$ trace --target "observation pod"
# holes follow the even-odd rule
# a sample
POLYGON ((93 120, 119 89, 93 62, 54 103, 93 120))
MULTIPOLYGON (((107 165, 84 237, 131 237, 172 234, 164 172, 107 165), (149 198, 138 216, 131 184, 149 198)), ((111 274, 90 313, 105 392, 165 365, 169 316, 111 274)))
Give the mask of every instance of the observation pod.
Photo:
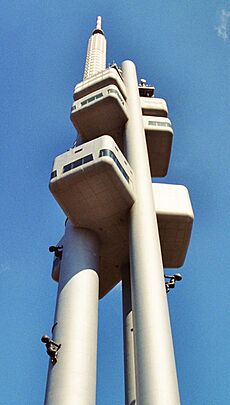
POLYGON ((133 173, 128 163, 112 138, 108 134, 70 150, 59 156, 55 159, 50 182, 50 189, 55 198, 73 224, 79 227, 84 227, 95 230, 101 233, 105 232, 104 227, 113 226, 119 223, 132 205, 135 200, 133 185, 133 173))
POLYGON ((154 199, 156 208, 158 225, 160 237, 160 241, 164 267, 169 268, 180 268, 184 263, 187 252, 192 230, 192 228, 194 217, 192 206, 190 200, 189 193, 186 187, 182 185, 176 185, 155 183, 151 186, 153 187, 154 199))
MULTIPOLYGON (((84 141, 92 140, 104 133, 112 136, 121 149, 123 145, 122 139, 124 126, 128 118, 125 99, 116 85, 108 85, 81 98, 74 102, 71 111, 71 119, 75 127, 78 131, 84 141)), ((161 116, 148 116, 144 115, 143 120, 147 143, 151 174, 152 177, 164 177, 167 173, 170 157, 173 134, 171 122, 169 119, 161 116)), ((142 101, 143 113, 148 112, 155 113, 158 109, 158 114, 162 115, 167 113, 167 106, 163 99, 145 98, 146 100, 142 101)), ((111 77, 110 72, 105 73, 106 80, 111 77)), ((115 69, 109 69, 117 74, 115 69)), ((97 75, 98 77, 103 75, 103 73, 97 75)), ((84 88, 84 81, 81 86, 84 88)))
POLYGON ((86 141, 96 138, 104 133, 113 136, 114 140, 120 145, 122 145, 122 135, 124 126, 128 118, 126 104, 126 102, 121 92, 117 86, 113 84, 104 87, 98 90, 93 92, 89 95, 83 97, 73 103, 70 117, 75 127, 85 142, 86 141))
POLYGON ((166 102, 164 99, 152 97, 140 97, 142 112, 143 115, 151 116, 166 117, 168 116, 168 110, 166 102))
POLYGON ((103 70, 103 71, 96 74, 90 77, 79 83, 75 87, 73 97, 75 101, 79 100, 79 99, 88 95, 104 87, 109 85, 113 85, 117 86, 123 97, 126 101, 127 96, 126 95, 126 90, 119 68, 115 64, 108 68, 103 70))
MULTIPOLYGON (((156 183, 152 185, 156 208, 163 262, 164 267, 171 268, 177 268, 183 266, 187 251, 191 234, 194 217, 188 191, 185 186, 156 183)), ((95 229, 100 235, 101 245, 99 271, 100 277, 100 298, 106 295, 122 278, 122 267, 129 264, 128 229, 128 214, 122 218, 122 223, 118 220, 116 225, 113 230, 110 227, 110 223, 107 223, 107 229, 105 226, 102 233, 99 229, 95 229)), ((52 274, 53 280, 58 281, 60 268, 60 260, 54 259, 52 274)))
MULTIPOLYGON (((135 196, 133 186, 133 173, 129 165, 114 141, 110 136, 105 135, 101 137, 70 150, 59 156, 55 159, 50 182, 50 189, 53 195, 67 216, 76 227, 81 227, 94 230, 98 234, 101 243, 100 250, 100 276, 105 281, 100 291, 100 297, 104 296, 110 288, 110 272, 115 275, 111 282, 115 285, 120 279, 120 266, 127 261, 128 255, 128 212, 135 200, 135 196)), ((55 262, 55 267, 59 263, 55 262)))
POLYGON ((143 116, 143 121, 146 137, 148 152, 151 174, 152 177, 164 177, 167 173, 170 158, 172 141, 173 135, 173 131, 171 121, 167 118, 163 117, 151 116, 143 116))

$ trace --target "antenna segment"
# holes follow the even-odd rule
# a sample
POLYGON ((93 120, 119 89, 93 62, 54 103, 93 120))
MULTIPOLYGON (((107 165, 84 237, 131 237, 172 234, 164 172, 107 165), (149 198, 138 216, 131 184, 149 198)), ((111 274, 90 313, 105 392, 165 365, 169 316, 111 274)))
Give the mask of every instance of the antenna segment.
POLYGON ((96 30, 101 30, 101 23, 102 21, 101 16, 98 16, 96 22, 96 30))
POLYGON ((101 16, 98 16, 96 20, 96 27, 89 38, 87 52, 85 67, 83 80, 85 80, 96 74, 100 72, 106 68, 106 40, 104 34, 101 27, 102 25, 102 21, 101 16))

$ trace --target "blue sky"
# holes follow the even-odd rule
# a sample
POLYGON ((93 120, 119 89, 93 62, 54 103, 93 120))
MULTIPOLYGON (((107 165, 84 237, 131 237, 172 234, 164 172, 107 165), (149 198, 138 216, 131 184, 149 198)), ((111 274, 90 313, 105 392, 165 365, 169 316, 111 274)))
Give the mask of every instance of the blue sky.
MULTIPOLYGON (((64 215, 47 189, 53 158, 67 149, 73 143, 76 133, 69 119, 73 88, 82 78, 87 42, 97 15, 102 15, 104 29, 108 42, 108 62, 130 59, 136 63, 138 74, 156 87, 156 96, 167 100, 174 131, 173 147, 168 175, 162 182, 186 185, 189 189, 195 214, 194 229, 185 265, 179 270, 185 278, 168 296, 182 405, 224 405, 230 403, 229 352, 229 293, 228 289, 230 254, 229 186, 230 120, 229 112, 230 92, 230 1, 214 0, 137 1, 133 0, 107 1, 50 0, 46 1, 1 1, 0 29, 1 123, 2 142, 0 163, 1 182, 0 317, 1 326, 0 343, 1 350, 0 367, 1 405, 31 405, 43 403, 48 361, 40 336, 49 332, 52 326, 57 286, 50 277, 52 261, 48 246, 57 242, 64 232, 64 215)), ((120 405, 124 403, 121 302, 121 290, 119 286, 99 303, 99 332, 97 405, 120 405)))

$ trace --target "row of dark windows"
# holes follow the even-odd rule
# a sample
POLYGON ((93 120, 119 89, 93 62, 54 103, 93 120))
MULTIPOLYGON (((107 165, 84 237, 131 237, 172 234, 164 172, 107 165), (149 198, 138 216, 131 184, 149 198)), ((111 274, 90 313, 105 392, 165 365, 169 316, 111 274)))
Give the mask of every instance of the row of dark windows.
POLYGON ((172 127, 172 126, 171 124, 167 122, 155 121, 148 121, 148 125, 159 126, 172 127))
MULTIPOLYGON (((88 98, 85 100, 81 102, 81 106, 85 106, 85 105, 90 103, 95 100, 100 98, 103 97, 103 93, 100 92, 93 96, 88 98)), ((113 93, 117 94, 117 95, 122 103, 123 105, 124 103, 124 101, 118 90, 114 89, 108 89, 108 95, 109 93, 113 93)), ((76 110, 76 106, 74 104, 71 109, 71 111, 72 111, 76 110)))
MULTIPOLYGON (((111 150, 107 149, 102 149, 101 151, 100 149, 99 157, 107 156, 111 157, 116 164, 122 174, 127 181, 128 183, 130 179, 128 175, 115 155, 111 150)), ((80 159, 74 161, 64 166, 63 167, 63 173, 64 173, 91 161, 93 160, 93 156, 94 155, 90 154, 80 159)), ((54 170, 51 174, 51 179, 52 179, 57 176, 57 170, 54 170)))
POLYGON ((93 155, 91 154, 88 155, 80 159, 74 161, 68 164, 63 167, 63 173, 64 173, 75 168, 80 166, 93 160, 93 155))
POLYGON ((101 149, 100 152, 99 157, 106 156, 108 156, 112 158, 123 175, 127 181, 128 183, 129 181, 129 177, 128 175, 117 158, 113 152, 111 150, 107 149, 101 149))
POLYGON ((93 101, 102 97, 103 97, 103 93, 99 93, 94 96, 88 98, 82 102, 81 101, 81 106, 83 106, 87 104, 92 102, 93 101))

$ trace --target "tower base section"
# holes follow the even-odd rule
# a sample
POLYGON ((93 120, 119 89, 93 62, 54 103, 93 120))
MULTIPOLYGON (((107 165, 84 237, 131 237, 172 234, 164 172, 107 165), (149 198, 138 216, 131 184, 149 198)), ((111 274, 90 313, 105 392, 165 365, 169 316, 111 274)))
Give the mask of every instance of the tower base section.
POLYGON ((66 227, 65 235, 62 241, 63 245, 63 253, 60 270, 59 284, 53 334, 54 341, 61 345, 58 352, 57 361, 55 365, 50 364, 48 378, 45 402, 45 405, 71 405, 75 404, 82 405, 95 405, 96 401, 96 364, 97 342, 98 304, 99 282, 98 274, 99 260, 99 242, 95 233, 89 230, 83 229, 75 229, 68 220, 66 227))

